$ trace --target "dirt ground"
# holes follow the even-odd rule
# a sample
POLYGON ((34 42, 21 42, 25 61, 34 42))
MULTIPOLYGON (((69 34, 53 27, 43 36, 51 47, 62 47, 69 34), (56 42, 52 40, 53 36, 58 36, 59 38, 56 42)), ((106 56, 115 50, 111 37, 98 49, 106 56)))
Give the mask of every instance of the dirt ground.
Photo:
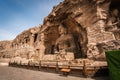
POLYGON ((106 77, 102 77, 92 78, 84 78, 72 76, 67 75, 69 76, 64 76, 61 74, 51 73, 38 71, 25 69, 12 67, 4 66, 0 66, 0 80, 110 80, 106 77))

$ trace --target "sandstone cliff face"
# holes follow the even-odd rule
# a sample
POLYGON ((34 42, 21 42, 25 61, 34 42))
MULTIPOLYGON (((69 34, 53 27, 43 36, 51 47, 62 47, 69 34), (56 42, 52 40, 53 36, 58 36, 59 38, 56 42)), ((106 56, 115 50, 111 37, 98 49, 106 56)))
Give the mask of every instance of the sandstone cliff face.
POLYGON ((65 0, 53 8, 52 12, 44 19, 43 25, 42 25, 38 27, 32 28, 23 32, 16 37, 11 44, 11 49, 13 52, 15 57, 16 56, 22 56, 20 57, 31 59, 29 58, 40 59, 45 59, 55 60, 59 58, 64 58, 62 59, 69 57, 70 61, 76 58, 86 58, 98 60, 104 60, 105 58, 105 54, 104 54, 106 50, 120 50, 120 18, 119 12, 120 10, 119 5, 120 1, 116 0, 69 0, 65 0))
MULTIPOLYGON (((87 25, 88 25, 93 22, 89 20, 94 19, 96 19, 96 9, 94 8, 95 6, 95 2, 86 0, 82 1, 78 0, 74 1, 75 0, 68 1, 70 0, 65 0, 65 1, 59 4, 58 6, 54 7, 54 8, 50 14, 45 18, 43 26, 44 25, 54 25, 52 26, 56 25, 57 29, 61 23, 65 24, 63 25, 66 26, 68 30, 68 34, 72 34, 75 40, 76 46, 77 47, 76 56, 77 54, 80 55, 75 57, 86 57, 87 45, 88 40, 87 37, 87 33, 86 29, 87 25), (88 9, 88 7, 90 8, 92 9, 88 9), (89 13, 91 14, 88 14, 89 13)), ((50 26, 45 29, 51 28, 55 28, 51 26, 50 28, 50 26)), ((58 40, 56 39, 60 37, 58 36, 58 37, 53 41, 58 40)), ((59 33, 57 33, 58 34, 59 36, 59 33)), ((50 34, 49 36, 51 36, 50 34)), ((51 38, 50 40, 52 40, 51 38)), ((55 45, 54 43, 53 45, 55 45)))
MULTIPOLYGON (((67 27, 68 33, 73 35, 76 45, 77 49, 75 54, 76 58, 86 57, 92 59, 96 59, 100 60, 104 58, 105 58, 104 52, 106 51, 104 50, 115 50, 120 48, 120 44, 119 46, 120 40, 119 36, 120 38, 119 29, 120 31, 119 23, 120 25, 119 16, 119 5, 116 4, 120 2, 119 1, 103 0, 65 0, 65 1, 54 7, 52 11, 44 20, 43 28, 40 30, 43 30, 46 34, 47 32, 48 34, 47 29, 55 30, 55 26, 59 28, 59 25, 62 23, 67 27), (112 46, 112 48, 109 47, 112 46), (101 46, 102 45, 104 46, 101 46)), ((55 41, 60 38, 59 37, 59 36, 55 38, 50 38, 49 36, 53 36, 49 34, 50 35, 47 35, 47 40, 48 38, 50 42, 46 44, 52 45, 51 46, 56 44, 55 43, 51 44, 52 42, 50 41, 55 41)), ((59 35, 60 31, 59 33, 54 33, 54 31, 52 32, 57 35, 59 35)), ((48 48, 47 49, 51 47, 46 47, 48 48)))
POLYGON ((0 41, 0 58, 8 58, 13 57, 10 55, 12 55, 10 50, 11 46, 11 42, 13 41, 0 41))
POLYGON ((14 54, 13 55, 14 57, 19 56, 21 56, 23 58, 27 58, 28 59, 32 57, 34 54, 35 56, 35 50, 34 49, 35 43, 37 39, 37 35, 40 28, 41 27, 33 27, 35 28, 31 28, 29 29, 24 31, 15 38, 11 44, 13 44, 11 46, 12 48, 10 49, 12 49, 14 54))

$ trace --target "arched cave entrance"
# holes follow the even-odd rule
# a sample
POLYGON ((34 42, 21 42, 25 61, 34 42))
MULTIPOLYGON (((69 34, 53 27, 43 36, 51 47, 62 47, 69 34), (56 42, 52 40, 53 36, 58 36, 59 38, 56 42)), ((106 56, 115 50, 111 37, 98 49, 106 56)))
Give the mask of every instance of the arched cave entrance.
POLYGON ((80 25, 82 24, 77 23, 73 18, 68 18, 63 21, 68 28, 69 33, 70 33, 74 36, 76 47, 77 45, 77 49, 75 54, 75 58, 86 58, 87 56, 86 52, 87 54, 87 42, 88 44, 87 33, 86 28, 82 28, 84 27, 80 25))

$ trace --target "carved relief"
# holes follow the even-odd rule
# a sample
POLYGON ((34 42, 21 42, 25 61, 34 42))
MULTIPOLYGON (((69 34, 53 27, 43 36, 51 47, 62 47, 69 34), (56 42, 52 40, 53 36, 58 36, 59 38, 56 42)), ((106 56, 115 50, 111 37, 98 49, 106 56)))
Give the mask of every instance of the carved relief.
MULTIPOLYGON (((11 43, 10 49, 14 56, 14 57, 19 56, 23 58, 29 59, 34 58, 40 60, 47 60, 50 56, 50 60, 72 60, 78 58, 87 58, 97 60, 105 60, 105 56, 104 54, 105 50, 116 50, 120 49, 120 43, 119 45, 120 35, 120 14, 119 5, 117 5, 117 7, 112 8, 111 4, 112 5, 111 0, 65 0, 65 1, 61 3, 53 9, 51 13, 45 18, 42 26, 31 28, 20 33, 11 43), (63 26, 59 24, 64 23, 63 26)), ((9 48, 6 43, 5 45, 0 44, 1 54, 7 53, 6 54, 11 53, 8 51, 4 52, 4 50, 9 49, 9 48)), ((115 1, 113 0, 112 0, 113 3, 115 1)))
POLYGON ((68 31, 66 30, 68 30, 66 26, 63 26, 62 23, 59 27, 59 30, 60 36, 56 41, 56 45, 57 51, 58 51, 60 55, 58 56, 64 59, 66 59, 65 56, 67 53, 68 52, 73 52, 74 55, 76 48, 76 47, 74 39, 72 35, 68 33, 68 31))

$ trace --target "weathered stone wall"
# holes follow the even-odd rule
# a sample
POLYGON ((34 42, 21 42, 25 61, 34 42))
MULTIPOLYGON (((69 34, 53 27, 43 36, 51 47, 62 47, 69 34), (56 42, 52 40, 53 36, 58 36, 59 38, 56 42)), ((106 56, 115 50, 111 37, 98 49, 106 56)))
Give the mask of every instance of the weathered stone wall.
MULTIPOLYGON (((74 0, 68 1, 70 0, 65 0, 65 1, 59 4, 58 6, 54 7, 54 8, 50 14, 45 18, 43 26, 46 26, 42 29, 47 32, 45 33, 49 33, 47 31, 47 29, 52 30, 56 29, 53 27, 54 26, 56 26, 57 29, 61 23, 64 23, 65 27, 66 25, 68 29, 68 33, 73 35, 76 43, 77 51, 76 49, 76 54, 78 58, 82 57, 86 57, 87 45, 88 40, 87 37, 87 32, 86 27, 92 23, 96 21, 96 8, 95 8, 96 6, 94 1, 90 1, 86 0, 82 1, 78 0, 74 0), (51 27, 50 25, 54 25, 52 26, 51 27), (46 25, 49 25, 49 26, 48 26, 46 25), (44 30, 45 28, 46 30, 44 30), (88 9, 89 8, 91 9, 88 9)), ((46 49, 50 48, 50 46, 55 45, 53 42, 53 45, 51 41, 53 41, 58 40, 56 39, 60 37, 58 36, 55 37, 57 38, 50 38, 48 36, 53 36, 50 34, 48 35, 47 35, 48 40, 49 39, 49 43, 46 43, 51 45, 46 49)), ((59 35, 59 32, 55 33, 54 32, 54 31, 52 32, 57 35, 59 35)))
POLYGON ((21 56, 22 58, 26 58, 29 59, 37 56, 38 55, 34 53, 36 53, 34 46, 35 48, 35 43, 37 40, 37 34, 40 28, 41 27, 33 27, 35 28, 31 28, 29 29, 24 31, 15 38, 11 44, 13 45, 11 47, 13 48, 11 48, 14 54, 13 55, 14 57, 21 56))
MULTIPOLYGON (((54 26, 59 27, 59 26, 56 25, 60 25, 62 22, 68 29, 68 33, 72 34, 74 37, 76 43, 77 49, 77 54, 75 54, 80 58, 81 57, 87 57, 91 59, 96 59, 100 60, 105 58, 104 52, 106 51, 104 50, 113 50, 113 49, 109 48, 109 46, 112 46, 115 50, 118 49, 119 49, 119 42, 120 38, 119 33, 119 14, 119 7, 114 6, 117 2, 117 0, 116 1, 106 0, 69 0, 65 0, 65 1, 61 3, 57 6, 55 6, 51 13, 46 17, 44 21, 43 28, 42 28, 45 33, 49 33, 46 31, 52 29, 50 30, 56 29, 52 27, 54 26), (115 13, 114 9, 117 9, 118 11, 118 15, 116 10, 116 12, 115 13), (99 47, 100 44, 104 44, 104 46, 99 47), (115 44, 114 45, 113 47, 111 43, 115 44), (105 46, 106 44, 106 48, 104 48, 105 46), (78 54, 80 54, 82 55, 77 55, 78 54), (53 26, 51 26, 49 25, 53 25, 53 26), (116 45, 115 43, 116 41, 116 45)), ((51 47, 56 44, 51 44, 52 42, 50 41, 54 41, 57 40, 58 36, 53 40, 53 38, 48 37, 48 34, 47 37, 49 40, 47 49, 51 47)), ((59 35, 59 33, 54 33, 54 31, 53 30, 53 34, 59 35)), ((49 36, 52 36, 50 33, 49 36)))
POLYGON ((108 50, 115 50, 120 49, 120 10, 119 5, 120 1, 116 0, 69 0, 65 0, 58 5, 53 7, 53 9, 49 15, 44 19, 43 25, 42 25, 38 27, 32 28, 23 32, 20 34, 12 41, 11 46, 11 51, 13 52, 13 56, 20 56, 24 58, 30 59, 45 60, 54 60, 58 58, 61 59, 73 60, 75 58, 86 58, 98 60, 105 60, 105 51, 108 50))
POLYGON ((105 51, 108 50, 118 50, 119 48, 119 42, 120 44, 119 39, 120 41, 119 36, 120 38, 119 33, 119 28, 120 30, 119 23, 120 25, 119 18, 119 7, 114 7, 112 6, 116 3, 116 0, 114 4, 114 1, 112 1, 112 4, 110 0, 100 0, 102 1, 97 0, 96 2, 97 6, 97 21, 91 26, 87 28, 88 40, 88 51, 87 53, 89 58, 92 58, 102 60, 100 59, 104 60, 105 58, 105 51))
POLYGON ((8 58, 12 57, 11 48, 11 42, 13 41, 9 41, 5 40, 7 41, 0 41, 0 58, 8 58))

